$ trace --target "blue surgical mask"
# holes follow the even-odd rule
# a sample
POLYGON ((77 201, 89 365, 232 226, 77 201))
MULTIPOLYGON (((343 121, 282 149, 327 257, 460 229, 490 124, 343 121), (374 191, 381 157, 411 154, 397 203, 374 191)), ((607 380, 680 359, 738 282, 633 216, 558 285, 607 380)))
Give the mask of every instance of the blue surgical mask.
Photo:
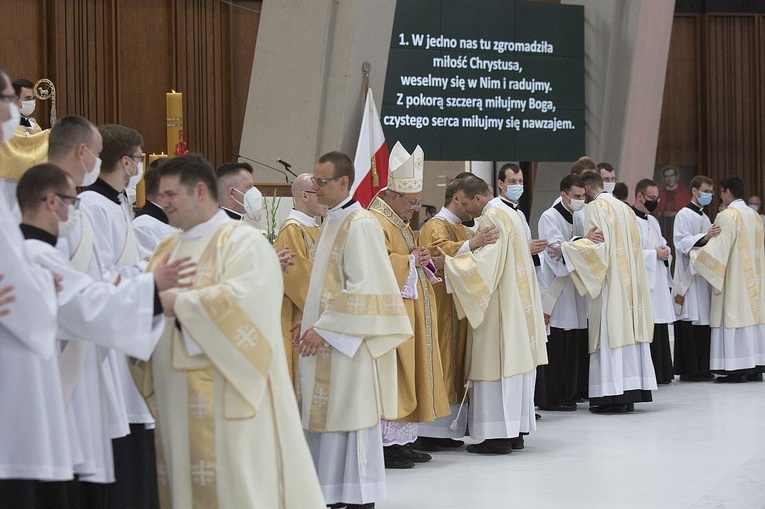
POLYGON ((701 193, 698 198, 699 203, 701 206, 705 206, 709 205, 712 201, 713 195, 712 193, 701 193))
POLYGON ((509 200, 513 201, 517 201, 522 195, 524 190, 523 185, 509 185, 505 193, 505 195, 509 200))

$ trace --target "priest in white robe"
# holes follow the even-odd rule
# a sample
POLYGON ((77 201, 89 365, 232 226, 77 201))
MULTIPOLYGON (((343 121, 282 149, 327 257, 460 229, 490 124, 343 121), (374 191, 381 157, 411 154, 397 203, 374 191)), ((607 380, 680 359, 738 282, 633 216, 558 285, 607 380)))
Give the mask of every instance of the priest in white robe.
POLYGON ((662 235, 658 221, 651 213, 655 210, 659 202, 657 184, 649 179, 642 179, 635 187, 635 201, 632 207, 635 213, 640 234, 647 276, 649 283, 654 322, 654 332, 651 344, 651 353, 657 384, 668 384, 673 380, 674 376, 669 337, 669 325, 674 322, 674 310, 671 292, 672 281, 670 271, 672 260, 672 254, 667 242, 662 235))
MULTIPOLYGON (((541 367, 544 396, 538 404, 541 411, 576 411, 578 398, 579 379, 587 373, 579 373, 580 367, 588 361, 587 344, 587 311, 585 298, 577 293, 561 254, 562 245, 582 237, 575 234, 574 218, 576 213, 583 211, 585 203, 585 188, 578 176, 568 174, 560 183, 560 200, 541 215, 538 225, 539 236, 547 241, 550 247, 540 254, 541 269, 539 282, 543 309, 549 328, 547 347, 549 363, 541 367)), ((595 232, 589 234, 594 238, 595 232)))
MULTIPOLYGON (((51 272, 31 262, 24 250, 22 236, 5 200, 0 199, 0 270, 3 288, 13 287, 11 293, 4 295, 5 304, 0 309, 0 385, 4 390, 0 392, 0 435, 2 439, 0 450, 0 507, 26 508, 32 504, 40 484, 35 480, 52 481, 67 481, 73 478, 72 459, 59 375, 55 341, 57 312, 56 286, 51 272)), ((0 92, 12 95, 13 91, 6 73, 0 67, 0 92)), ((12 119, 8 109, 15 106, 0 100, 0 123, 12 119)), ((50 501, 65 500, 65 494, 47 493, 50 501)))
POLYGON ((709 282, 713 290, 710 315, 711 335, 710 367, 716 373, 725 375, 716 379, 715 383, 737 383, 749 381, 762 381, 762 374, 765 369, 765 250, 763 243, 763 222, 759 214, 747 206, 744 200, 744 185, 740 177, 730 176, 720 181, 720 195, 726 209, 717 215, 714 223, 720 227, 720 235, 709 240, 705 246, 691 252, 691 269, 709 282))
POLYGON ((122 282, 119 286, 94 280, 85 273, 77 270, 69 259, 55 247, 58 237, 68 234, 78 217, 78 200, 74 183, 68 174, 54 165, 46 164, 30 168, 21 179, 17 190, 22 216, 21 229, 26 239, 25 248, 31 258, 61 275, 62 290, 59 295, 58 336, 61 352, 57 359, 61 369, 61 387, 70 423, 70 440, 73 445, 74 466, 80 480, 92 482, 115 482, 106 396, 98 375, 92 373, 93 359, 100 365, 107 349, 114 349, 136 358, 147 360, 160 336, 163 326, 162 311, 158 291, 177 286, 182 263, 172 266, 164 262, 160 271, 122 282), (114 314, 111 310, 121 308, 132 309, 131 313, 114 314), (79 388, 80 398, 72 398, 79 388))
POLYGON ((603 178, 595 172, 584 172, 581 177, 591 202, 586 205, 585 231, 595 228, 602 233, 604 242, 596 244, 586 238, 564 244, 562 254, 578 292, 588 297, 589 342, 590 362, 589 381, 590 412, 604 414, 633 412, 635 403, 651 401, 651 391, 657 388, 650 352, 650 342, 653 337, 653 314, 650 299, 650 291, 636 218, 630 207, 603 190, 603 178))
POLYGON ((398 409, 395 348, 411 338, 413 331, 388 257, 380 222, 349 196, 354 176, 354 164, 346 154, 331 152, 322 156, 314 168, 313 181, 318 202, 330 208, 318 242, 302 322, 300 337, 296 343, 301 352, 299 367, 303 424, 326 502, 353 509, 373 507, 387 496, 380 419, 396 418, 398 409))
POLYGON ((160 170, 160 204, 167 213, 170 224, 183 230, 162 242, 149 265, 151 270, 169 254, 171 260, 188 256, 198 264, 190 289, 162 292, 163 307, 171 317, 149 364, 144 366, 141 387, 157 413, 159 481, 163 508, 197 509, 251 507, 324 508, 324 501, 300 424, 297 405, 286 367, 279 317, 282 291, 281 270, 274 250, 257 230, 241 222, 233 221, 218 208, 215 175, 209 163, 198 155, 191 154, 173 159, 160 170))
POLYGON ((524 221, 514 208, 502 198, 492 199, 488 186, 482 179, 463 179, 457 191, 458 200, 474 216, 480 215, 479 229, 494 225, 499 233, 498 241, 469 253, 446 258, 444 270, 447 284, 451 288, 459 315, 467 317, 473 336, 469 339, 467 376, 470 387, 469 434, 480 443, 468 446, 468 452, 483 454, 506 454, 524 447, 522 435, 535 430, 534 393, 537 366, 547 363, 545 326, 540 297, 524 221))
POLYGON ((700 382, 714 380, 715 375, 709 370, 711 331, 709 324, 711 300, 711 287, 705 279, 693 272, 690 266, 690 252, 704 246, 712 238, 720 234, 720 225, 713 225, 704 210, 712 201, 714 193, 714 181, 706 176, 698 175, 690 181, 691 201, 676 214, 673 226, 674 245, 677 252, 674 270, 673 298, 676 317, 674 324, 674 368, 681 381, 700 382))

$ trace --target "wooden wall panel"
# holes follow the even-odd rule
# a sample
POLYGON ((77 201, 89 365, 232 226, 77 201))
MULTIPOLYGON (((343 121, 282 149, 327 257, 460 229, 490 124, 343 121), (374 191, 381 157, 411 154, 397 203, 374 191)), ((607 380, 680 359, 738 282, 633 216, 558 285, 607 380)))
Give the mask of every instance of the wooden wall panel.
POLYGON ((754 188, 759 188, 760 177, 755 170, 759 168, 758 154, 759 122, 760 103, 763 91, 759 82, 759 51, 756 16, 729 16, 707 15, 706 51, 708 64, 705 82, 707 91, 706 104, 707 113, 706 126, 706 159, 710 176, 716 180, 730 174, 738 174, 754 188))
POLYGON ((747 188, 747 194, 765 194, 765 63, 765 15, 744 13, 728 14, 675 14, 665 89, 659 143, 656 159, 657 164, 695 165, 699 173, 707 175, 717 181, 728 175, 737 175, 743 178, 747 188))
POLYGON ((699 49, 700 21, 699 16, 676 16, 673 23, 664 92, 662 113, 657 152, 657 165, 669 164, 698 166, 700 162, 700 132, 699 82, 701 74, 699 49))
MULTIPOLYGON (((185 136, 190 150, 203 153, 215 166, 234 159, 232 153, 238 153, 262 1, 237 0, 234 5, 216 0, 41 0, 37 1, 5 0, 3 6, 13 15, 0 17, 0 43, 3 50, 0 62, 7 67, 11 78, 26 77, 33 81, 43 77, 51 79, 57 87, 58 115, 80 114, 97 124, 119 123, 135 128, 144 135, 146 152, 166 151, 165 93, 174 88, 184 93, 185 136)), ((48 119, 47 103, 38 105, 37 120, 48 119)))

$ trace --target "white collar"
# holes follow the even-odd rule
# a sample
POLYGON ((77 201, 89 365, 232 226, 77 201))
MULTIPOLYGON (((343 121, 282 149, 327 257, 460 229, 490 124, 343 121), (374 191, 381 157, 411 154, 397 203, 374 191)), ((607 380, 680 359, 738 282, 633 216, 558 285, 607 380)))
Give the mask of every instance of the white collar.
POLYGON ((446 220, 450 223, 455 225, 463 223, 462 222, 457 215, 445 207, 442 207, 435 217, 440 217, 446 220))
POLYGON ((183 232, 182 236, 184 242, 186 242, 198 240, 223 223, 230 220, 228 216, 224 211, 219 209, 211 218, 204 222, 197 224, 188 230, 183 232))
POLYGON ((737 199, 733 201, 728 205, 729 208, 744 209, 749 209, 748 205, 742 200, 744 199, 737 199))
POLYGON ((300 211, 296 209, 292 209, 288 215, 288 219, 293 219, 308 227, 315 227, 316 225, 314 216, 311 216, 300 211))
POLYGON ((361 205, 357 202, 350 205, 346 206, 353 198, 352 196, 348 196, 347 198, 337 205, 328 211, 328 222, 331 223, 342 220, 346 217, 351 213, 361 208, 361 205))

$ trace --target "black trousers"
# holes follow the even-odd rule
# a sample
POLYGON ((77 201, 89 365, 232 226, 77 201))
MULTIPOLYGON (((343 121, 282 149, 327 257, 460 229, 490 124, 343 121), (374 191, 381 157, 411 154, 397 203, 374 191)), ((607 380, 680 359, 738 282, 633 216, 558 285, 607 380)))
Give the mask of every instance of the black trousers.
POLYGON ((589 357, 587 353, 587 329, 565 330, 551 327, 547 344, 548 364, 538 368, 538 377, 541 371, 543 379, 542 390, 544 395, 534 399, 537 404, 544 404, 551 405, 559 403, 574 401, 580 394, 584 385, 584 396, 587 395, 589 364, 589 357), (583 374, 583 366, 587 366, 583 374))
POLYGON ((676 374, 692 376, 706 375, 710 374, 710 354, 711 330, 708 325, 694 325, 689 321, 676 321, 674 325, 675 347, 675 359, 674 366, 676 374))
POLYGON ((674 372, 672 362, 668 328, 668 324, 654 324, 654 331, 653 340, 650 345, 650 350, 656 378, 658 383, 670 383, 674 377, 674 372))

